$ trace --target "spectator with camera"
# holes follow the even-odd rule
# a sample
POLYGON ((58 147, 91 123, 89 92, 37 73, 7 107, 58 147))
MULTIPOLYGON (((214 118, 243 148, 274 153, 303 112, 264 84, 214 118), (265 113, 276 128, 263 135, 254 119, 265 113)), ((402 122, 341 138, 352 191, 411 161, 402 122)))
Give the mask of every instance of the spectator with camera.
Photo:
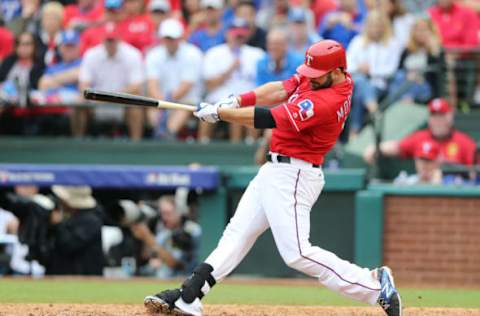
POLYGON ((52 275, 102 275, 104 264, 101 229, 103 224, 103 217, 92 194, 91 188, 87 186, 69 186, 53 185, 52 191, 58 200, 58 204, 55 209, 50 212, 50 222, 48 239, 50 248, 50 254, 45 263, 46 269, 46 273, 52 275))
POLYGON ((201 234, 201 229, 199 225, 188 218, 185 214, 181 214, 177 208, 174 196, 163 196, 158 201, 158 210, 160 219, 155 228, 155 234, 151 232, 145 223, 138 223, 131 226, 132 232, 136 238, 142 240, 150 255, 150 259, 147 266, 142 268, 143 274, 149 274, 154 275, 160 278, 169 278, 189 275, 195 267, 198 260, 198 253, 201 234))

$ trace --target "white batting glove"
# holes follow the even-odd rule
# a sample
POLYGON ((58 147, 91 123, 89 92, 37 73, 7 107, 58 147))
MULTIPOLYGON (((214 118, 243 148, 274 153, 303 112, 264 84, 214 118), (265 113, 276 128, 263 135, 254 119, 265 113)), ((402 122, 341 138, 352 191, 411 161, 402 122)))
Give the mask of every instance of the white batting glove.
POLYGON ((224 108, 239 108, 240 106, 238 98, 234 95, 232 94, 227 98, 217 102, 215 105, 216 106, 224 108))
POLYGON ((220 119, 219 120, 218 110, 219 106, 211 104, 204 102, 198 104, 196 110, 193 114, 202 121, 210 123, 215 123, 219 121, 220 119))

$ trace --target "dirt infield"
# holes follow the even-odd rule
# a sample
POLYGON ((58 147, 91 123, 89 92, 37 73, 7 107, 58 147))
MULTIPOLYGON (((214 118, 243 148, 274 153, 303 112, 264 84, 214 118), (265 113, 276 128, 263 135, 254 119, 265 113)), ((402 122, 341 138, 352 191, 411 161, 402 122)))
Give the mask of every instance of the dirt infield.
MULTIPOLYGON (((299 316, 348 316, 379 316, 384 315, 379 309, 367 307, 326 307, 304 306, 278 306, 256 305, 206 305, 204 316, 282 316, 286 315, 299 316)), ((150 316, 141 305, 87 304, 0 304, 0 316, 150 316)), ((407 308, 404 315, 411 316, 448 316, 466 316, 480 315, 480 310, 476 309, 420 308, 407 308)))

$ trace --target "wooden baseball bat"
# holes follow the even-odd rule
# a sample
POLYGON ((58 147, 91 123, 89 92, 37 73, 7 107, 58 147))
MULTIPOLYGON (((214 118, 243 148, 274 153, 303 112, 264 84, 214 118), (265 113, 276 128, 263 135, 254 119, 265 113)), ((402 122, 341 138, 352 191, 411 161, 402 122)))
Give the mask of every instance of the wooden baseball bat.
POLYGON ((100 101, 114 103, 125 104, 129 105, 142 106, 155 107, 165 109, 175 109, 184 110, 192 112, 196 111, 196 107, 192 105, 183 104, 160 100, 152 98, 124 93, 103 91, 94 89, 86 89, 84 92, 84 98, 88 100, 100 101))

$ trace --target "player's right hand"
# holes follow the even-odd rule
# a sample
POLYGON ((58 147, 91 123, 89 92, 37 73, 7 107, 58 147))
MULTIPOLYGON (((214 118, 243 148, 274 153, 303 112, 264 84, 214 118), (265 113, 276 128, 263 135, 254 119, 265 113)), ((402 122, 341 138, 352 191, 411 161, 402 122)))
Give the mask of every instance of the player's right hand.
POLYGON ((209 123, 215 123, 219 121, 218 110, 219 107, 215 104, 211 104, 203 102, 199 104, 198 103, 196 111, 193 114, 202 121, 209 123))
POLYGON ((233 94, 228 97, 214 104, 215 106, 223 108, 239 108, 240 106, 240 104, 238 98, 233 94))

